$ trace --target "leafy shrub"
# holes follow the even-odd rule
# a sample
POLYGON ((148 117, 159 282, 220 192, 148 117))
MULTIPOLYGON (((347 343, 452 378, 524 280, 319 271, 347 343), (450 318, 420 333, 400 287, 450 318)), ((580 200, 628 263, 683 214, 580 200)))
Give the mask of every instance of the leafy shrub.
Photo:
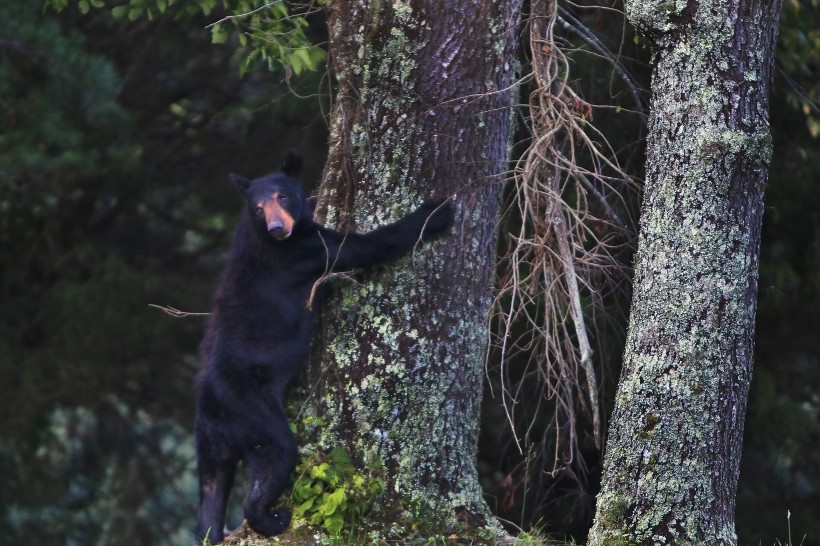
POLYGON ((344 529, 349 533, 355 532, 356 523, 372 508, 383 493, 385 487, 382 479, 375 476, 367 476, 357 471, 347 451, 338 445, 327 454, 313 453, 302 459, 296 470, 297 475, 292 492, 293 512, 296 525, 304 524, 321 525, 331 538, 340 538, 344 529))

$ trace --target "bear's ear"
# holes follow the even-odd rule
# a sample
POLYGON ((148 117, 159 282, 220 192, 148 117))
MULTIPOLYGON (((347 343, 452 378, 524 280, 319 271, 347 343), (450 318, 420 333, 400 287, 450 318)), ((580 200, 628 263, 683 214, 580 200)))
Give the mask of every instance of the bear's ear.
POLYGON ((250 185, 251 181, 248 179, 239 175, 230 172, 230 177, 233 182, 238 186, 241 191, 246 191, 250 185))
POLYGON ((281 172, 288 176, 295 178, 301 173, 303 165, 303 161, 301 156, 298 151, 292 149, 287 152, 281 167, 281 172))

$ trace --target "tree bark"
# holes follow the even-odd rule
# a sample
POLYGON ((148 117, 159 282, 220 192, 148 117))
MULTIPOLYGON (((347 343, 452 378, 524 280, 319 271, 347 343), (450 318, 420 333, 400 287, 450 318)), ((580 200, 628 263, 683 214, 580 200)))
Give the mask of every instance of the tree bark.
POLYGON ((472 513, 480 525, 489 515, 476 472, 476 450, 488 314, 493 286, 496 219, 510 136, 516 43, 520 0, 470 2, 338 0, 330 3, 330 49, 338 90, 332 115, 330 148, 316 216, 330 226, 366 231, 402 216, 428 197, 445 198, 455 194, 456 221, 449 235, 431 245, 418 246, 411 256, 378 271, 359 274, 354 282, 336 282, 324 310, 312 368, 316 388, 308 402, 308 412, 325 420, 318 443, 322 448, 345 445, 359 462, 378 460, 384 466, 387 494, 396 506, 416 506, 439 515, 443 523, 472 513))
POLYGON ((763 194, 771 148, 768 121, 768 94, 781 2, 760 0, 716 0, 662 3, 651 0, 626 0, 627 16, 654 44, 656 61, 652 82, 653 97, 649 128, 646 181, 627 346, 606 449, 602 488, 589 544, 735 544, 734 509, 746 402, 751 375, 763 194))

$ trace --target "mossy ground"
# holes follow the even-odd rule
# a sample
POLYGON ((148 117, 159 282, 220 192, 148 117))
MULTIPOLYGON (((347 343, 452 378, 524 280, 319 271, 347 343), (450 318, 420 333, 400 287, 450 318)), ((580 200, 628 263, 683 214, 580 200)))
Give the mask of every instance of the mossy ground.
POLYGON ((291 545, 310 546, 350 546, 361 545, 388 546, 397 545, 420 546, 449 546, 453 545, 484 546, 509 545, 516 544, 527 546, 557 544, 537 535, 525 534, 515 538, 505 533, 500 533, 495 529, 483 528, 455 530, 438 534, 433 534, 414 531, 408 531, 405 536, 382 537, 368 537, 348 536, 330 537, 315 529, 306 527, 290 530, 274 538, 260 537, 243 524, 239 529, 225 539, 222 544, 229 546, 273 546, 278 545, 287 546, 291 545))

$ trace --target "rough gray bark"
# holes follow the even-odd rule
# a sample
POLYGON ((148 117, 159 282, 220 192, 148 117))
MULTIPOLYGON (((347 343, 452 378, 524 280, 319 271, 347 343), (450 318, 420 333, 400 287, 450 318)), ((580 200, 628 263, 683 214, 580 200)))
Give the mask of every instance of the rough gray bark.
POLYGON ((520 0, 387 2, 358 0, 338 0, 330 3, 330 50, 338 89, 332 114, 331 145, 316 215, 328 225, 364 231, 402 216, 430 196, 444 198, 456 194, 457 216, 451 235, 431 245, 418 246, 413 255, 379 271, 358 275, 355 281, 337 282, 326 306, 313 367, 315 390, 308 402, 308 411, 325 419, 319 444, 326 448, 338 445, 348 446, 357 460, 383 463, 388 493, 397 505, 421 507, 451 521, 457 514, 488 516, 475 465, 486 329, 493 282, 496 218, 510 135, 515 46, 520 0))
POLYGON ((735 544, 734 510, 746 401, 751 375, 763 194, 771 148, 768 124, 768 93, 781 2, 764 0, 709 0, 663 3, 652 0, 626 0, 629 19, 654 43, 656 57, 648 144, 646 186, 642 212, 633 301, 624 364, 607 443, 602 488, 589 544, 735 544))

